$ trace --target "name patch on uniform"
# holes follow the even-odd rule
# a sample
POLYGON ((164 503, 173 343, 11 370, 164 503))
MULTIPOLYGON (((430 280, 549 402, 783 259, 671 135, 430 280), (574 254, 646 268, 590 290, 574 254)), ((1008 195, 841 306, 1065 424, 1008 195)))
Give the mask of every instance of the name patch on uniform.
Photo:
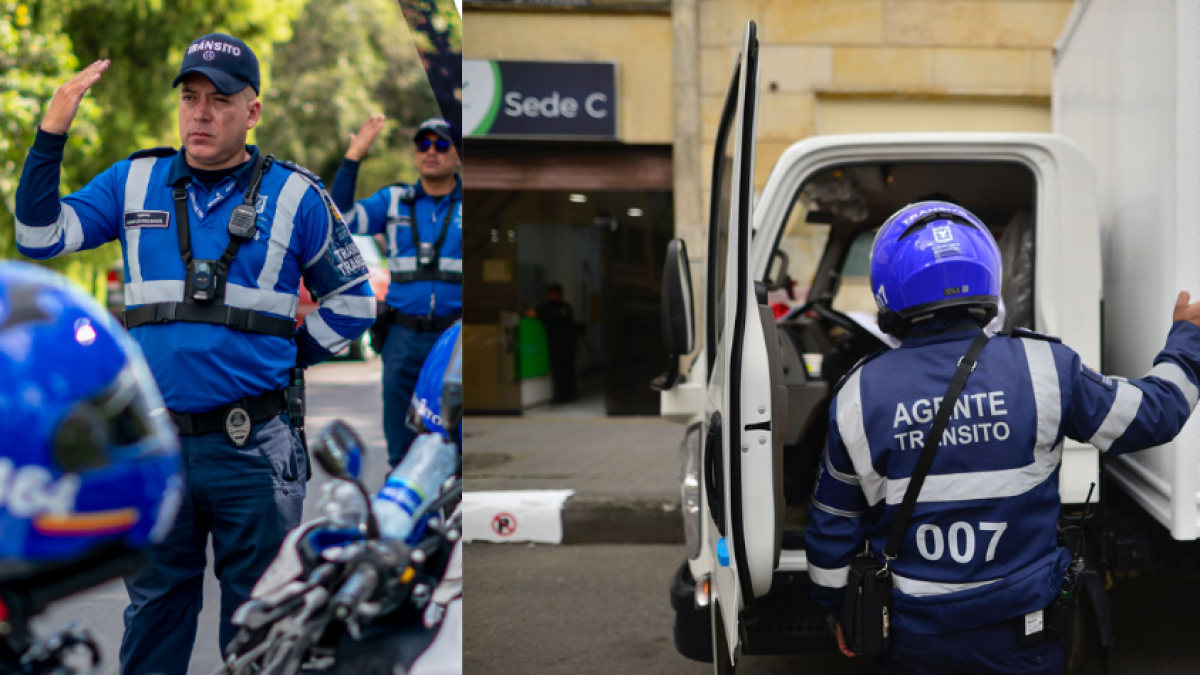
POLYGON ((1110 390, 1115 389, 1116 383, 1112 378, 1108 377, 1089 367, 1081 364, 1081 371, 1084 376, 1100 384, 1110 390))
POLYGON ((158 228, 160 229, 168 227, 170 214, 166 211, 133 211, 124 213, 124 226, 126 229, 135 228, 158 228))

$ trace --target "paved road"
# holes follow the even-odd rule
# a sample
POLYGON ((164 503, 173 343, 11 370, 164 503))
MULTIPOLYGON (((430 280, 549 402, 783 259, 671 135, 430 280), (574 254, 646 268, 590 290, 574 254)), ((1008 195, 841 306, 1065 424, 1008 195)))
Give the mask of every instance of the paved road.
MULTIPOLYGON (((685 555, 683 547, 666 545, 607 545, 571 546, 495 545, 469 544, 464 554, 465 614, 464 671, 494 675, 581 675, 621 673, 691 675, 711 673, 711 666, 687 660, 676 653, 672 640, 673 615, 668 598, 669 579, 685 555)), ((1111 595, 1117 619, 1117 672, 1127 675, 1170 675, 1197 672, 1200 655, 1195 608, 1200 605, 1200 575, 1188 573, 1172 587, 1163 576, 1118 581, 1111 595)), ((749 657, 739 664, 740 675, 845 675, 871 672, 864 665, 836 655, 816 657, 749 657)))
MULTIPOLYGON (((333 362, 320 365, 308 371, 308 418, 305 425, 311 438, 331 421, 340 418, 356 428, 369 448, 364 477, 372 491, 382 485, 387 473, 386 451, 381 424, 381 403, 380 362, 377 358, 369 362, 333 362)), ((122 614, 128 600, 123 583, 117 580, 53 606, 35 625, 39 633, 62 628, 76 620, 91 630, 100 643, 104 656, 104 666, 97 674, 114 675, 119 671, 117 659, 123 628, 122 614)), ((205 579, 203 608, 189 675, 206 675, 220 663, 217 636, 220 595, 218 584, 210 569, 205 579)), ((321 487, 329 479, 316 467, 305 504, 305 520, 312 518, 321 487)))

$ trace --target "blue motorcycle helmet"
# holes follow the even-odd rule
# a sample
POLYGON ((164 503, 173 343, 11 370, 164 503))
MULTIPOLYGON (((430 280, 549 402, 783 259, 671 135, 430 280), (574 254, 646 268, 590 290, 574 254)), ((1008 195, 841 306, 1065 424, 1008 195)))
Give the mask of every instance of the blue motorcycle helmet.
POLYGON ((456 442, 461 450, 462 440, 461 428, 462 408, 462 357, 461 334, 461 320, 456 322, 441 335, 425 361, 415 387, 406 419, 407 427, 419 433, 431 432, 442 433, 456 442), (453 436, 446 429, 457 429, 457 434, 453 436))
POLYGON ((161 540, 171 527, 180 501, 182 482, 179 441, 140 348, 101 305, 57 273, 26 263, 0 261, 0 596, 10 608, 19 603, 27 616, 38 612, 46 603, 131 570, 144 558, 147 546, 161 540))
POLYGON ((871 285, 879 311, 879 326, 885 332, 901 338, 914 323, 935 316, 968 316, 986 325, 999 311, 1002 270, 1001 256, 996 241, 982 221, 962 207, 944 201, 925 201, 906 206, 891 216, 879 230, 873 243, 870 260, 871 285))

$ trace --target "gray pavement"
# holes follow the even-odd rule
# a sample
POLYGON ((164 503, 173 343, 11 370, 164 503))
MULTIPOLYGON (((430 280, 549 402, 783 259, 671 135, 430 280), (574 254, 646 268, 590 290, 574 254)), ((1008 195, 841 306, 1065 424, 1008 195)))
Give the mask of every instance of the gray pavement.
POLYGON ((464 486, 467 491, 549 489, 573 489, 577 493, 566 502, 563 515, 564 543, 674 543, 682 541, 679 484, 676 477, 678 450, 685 428, 653 417, 569 417, 547 416, 511 418, 471 416, 464 421, 464 486))
MULTIPOLYGON (((319 365, 307 371, 308 405, 307 432, 311 441, 333 419, 342 419, 355 427, 369 448, 363 476, 369 490, 377 490, 385 480, 388 468, 381 419, 380 362, 377 358, 368 362, 337 361, 319 365)), ((128 602, 123 582, 116 580, 51 606, 35 623, 35 630, 40 634, 61 629, 75 622, 89 629, 97 639, 102 649, 105 662, 96 675, 117 675, 118 657, 123 628, 123 611, 128 602)), ((217 633, 221 592, 210 565, 204 581, 204 603, 188 675, 206 675, 220 664, 217 633)), ((330 479, 318 468, 314 468, 314 478, 308 483, 304 514, 305 521, 313 518, 322 485, 330 479)), ((212 559, 211 546, 207 557, 212 559)))
MULTIPOLYGON (((686 555, 682 545, 601 545, 573 546, 497 545, 477 543, 467 545, 464 554, 464 627, 464 672, 498 675, 582 675, 620 673, 644 675, 702 675, 713 672, 711 665, 688 660, 676 653, 672 635, 674 615, 669 602, 669 580, 686 555)), ((1200 605, 1200 573, 1184 572, 1117 580, 1111 594, 1116 625, 1116 670, 1123 675, 1181 675, 1200 671, 1200 641, 1196 640, 1195 606, 1200 605)), ((867 663, 833 654, 779 657, 746 657, 737 664, 739 675, 857 675, 871 672, 867 663)))

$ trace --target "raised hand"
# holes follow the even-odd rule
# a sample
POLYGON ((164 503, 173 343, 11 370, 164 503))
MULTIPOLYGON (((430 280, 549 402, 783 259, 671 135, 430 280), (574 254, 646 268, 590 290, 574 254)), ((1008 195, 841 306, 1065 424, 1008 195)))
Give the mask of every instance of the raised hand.
POLYGON ((58 88, 48 107, 40 128, 45 132, 61 135, 66 134, 70 128, 83 98, 87 91, 100 80, 102 75, 108 69, 110 60, 99 60, 90 65, 58 88))
POLYGON ((1188 321, 1200 327, 1200 302, 1190 304, 1190 294, 1185 291, 1181 291, 1176 302, 1173 315, 1173 321, 1188 321))
POLYGON ((386 118, 381 114, 375 114, 369 118, 357 134, 352 134, 350 146, 344 158, 354 161, 361 161, 369 149, 374 140, 382 129, 386 118))

